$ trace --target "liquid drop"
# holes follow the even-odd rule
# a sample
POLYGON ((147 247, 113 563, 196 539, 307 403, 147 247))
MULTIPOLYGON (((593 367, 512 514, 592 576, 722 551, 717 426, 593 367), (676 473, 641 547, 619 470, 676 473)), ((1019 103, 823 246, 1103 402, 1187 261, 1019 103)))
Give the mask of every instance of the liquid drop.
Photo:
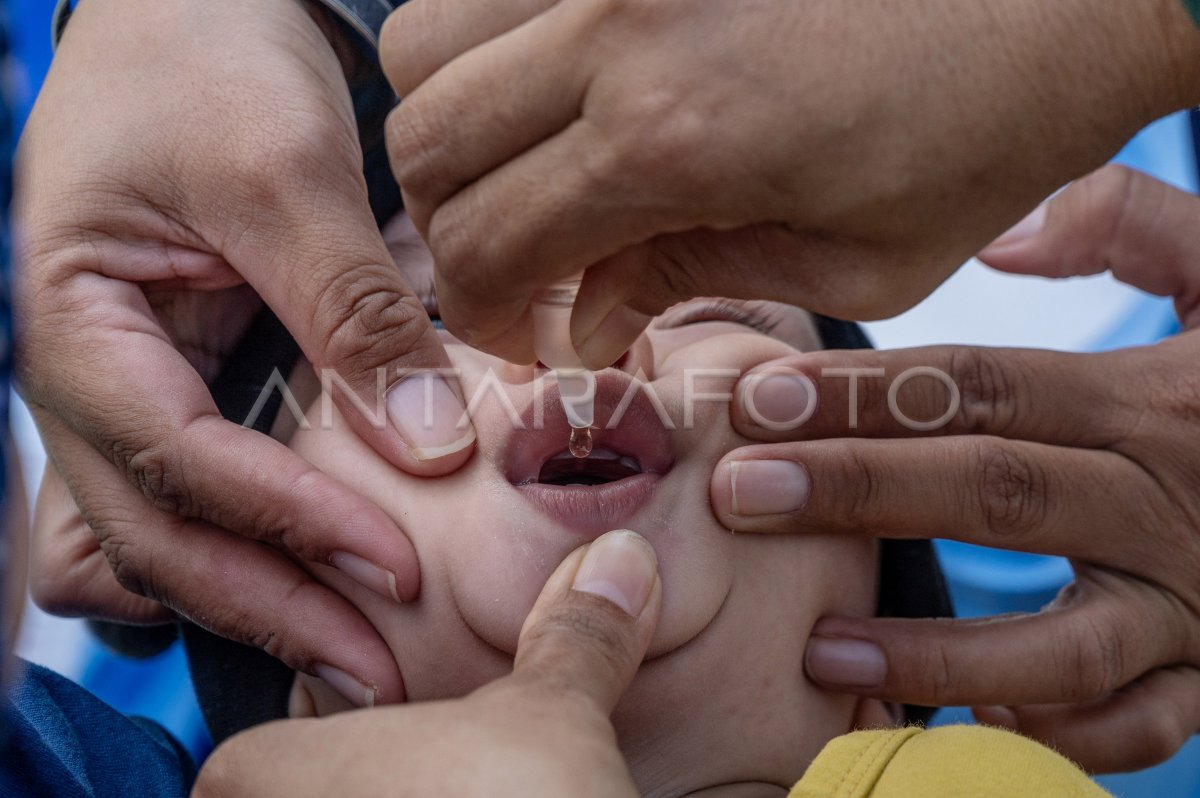
POLYGON ((581 459, 588 457, 593 449, 593 441, 592 432, 590 427, 572 428, 569 440, 569 450, 574 457, 581 459))

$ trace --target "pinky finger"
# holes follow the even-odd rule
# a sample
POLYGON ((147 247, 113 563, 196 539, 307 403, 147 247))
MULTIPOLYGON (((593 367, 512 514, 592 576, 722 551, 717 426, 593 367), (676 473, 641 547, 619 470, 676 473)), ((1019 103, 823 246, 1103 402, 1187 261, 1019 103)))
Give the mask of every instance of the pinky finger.
POLYGON ((1200 670, 1187 665, 1156 670, 1107 697, 1082 704, 1051 704, 1010 707, 977 707, 972 710, 980 723, 1007 728, 1038 740, 1060 752, 1091 773, 1106 773, 1136 771, 1156 765, 1174 756, 1200 727, 1200 670))

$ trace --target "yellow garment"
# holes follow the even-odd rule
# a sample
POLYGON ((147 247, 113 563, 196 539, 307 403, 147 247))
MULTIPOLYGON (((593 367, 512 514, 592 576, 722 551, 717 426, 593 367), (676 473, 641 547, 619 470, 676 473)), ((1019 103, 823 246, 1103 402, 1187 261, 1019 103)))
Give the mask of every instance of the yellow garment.
POLYGON ((788 798, 1013 798, 1105 798, 1110 795, 1063 756, 1031 740, 1004 730, 979 726, 949 726, 926 730, 915 728, 856 732, 831 740, 790 793, 788 798))

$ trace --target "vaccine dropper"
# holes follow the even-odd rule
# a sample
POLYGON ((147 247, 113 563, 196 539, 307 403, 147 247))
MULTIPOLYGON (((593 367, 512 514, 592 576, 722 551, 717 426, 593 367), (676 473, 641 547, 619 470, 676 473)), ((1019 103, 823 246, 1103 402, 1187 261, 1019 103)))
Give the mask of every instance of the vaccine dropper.
POLYGON ((535 352, 540 362, 554 371, 558 383, 560 400, 571 428, 568 450, 577 458, 586 458, 592 451, 592 427, 594 420, 595 374, 585 367, 574 348, 570 334, 570 318, 581 281, 581 276, 576 276, 542 289, 534 296, 531 307, 534 330, 535 352))

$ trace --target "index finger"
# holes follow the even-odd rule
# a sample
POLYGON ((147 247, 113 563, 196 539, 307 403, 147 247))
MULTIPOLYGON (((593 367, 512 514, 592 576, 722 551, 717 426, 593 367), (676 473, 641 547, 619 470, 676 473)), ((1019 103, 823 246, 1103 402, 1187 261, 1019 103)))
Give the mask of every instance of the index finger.
POLYGON ((809 440, 834 437, 901 437, 976 434, 1079 447, 1104 448, 1119 439, 1137 408, 1116 402, 1096 403, 1097 395, 1121 399, 1110 375, 1122 373, 1122 352, 1078 354, 1032 350, 955 346, 891 350, 820 351, 787 357, 749 370, 739 381, 731 411, 734 427, 744 436, 763 441, 809 440))
POLYGON ((827 534, 902 539, 943 538, 1008 550, 1067 556, 1122 567, 1134 573, 1155 574, 1162 566, 1159 542, 1171 548, 1152 528, 1138 545, 1131 546, 1127 530, 1144 528, 1145 507, 1154 505, 1162 490, 1155 478, 1118 453, 1006 440, 993 436, 955 436, 924 440, 832 440, 754 445, 730 452, 714 470, 709 492, 714 511, 724 526, 744 533, 827 534))
POLYGON ((514 0, 502 3, 483 3, 464 0, 411 0, 403 4, 389 15, 380 33, 380 61, 385 74, 398 95, 403 97, 456 57, 516 27, 555 5, 557 0, 514 0))

